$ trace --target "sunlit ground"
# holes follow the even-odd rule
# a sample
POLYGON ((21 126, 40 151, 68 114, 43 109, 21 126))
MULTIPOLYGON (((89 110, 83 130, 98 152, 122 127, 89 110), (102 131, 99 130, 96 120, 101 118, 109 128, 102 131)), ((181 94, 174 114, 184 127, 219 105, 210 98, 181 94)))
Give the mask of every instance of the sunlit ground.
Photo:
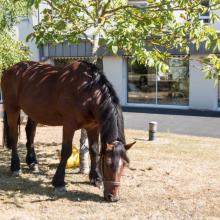
MULTIPOLYGON (((10 159, 10 155, 9 151, 0 147, 0 219, 32 220, 33 219, 61 219, 65 220, 70 219, 98 219, 192 219, 220 219, 220 139, 185 136, 176 135, 168 133, 163 133, 157 134, 157 139, 153 143, 147 140, 148 134, 144 131, 126 130, 127 142, 137 141, 135 146, 128 153, 131 161, 130 166, 126 169, 122 180, 121 193, 121 200, 117 203, 106 203, 103 199, 102 190, 89 185, 87 176, 80 174, 74 174, 73 170, 67 170, 66 179, 68 192, 63 197, 58 197, 54 194, 53 189, 50 183, 56 168, 59 161, 57 151, 60 147, 61 143, 62 131, 62 127, 38 127, 36 138, 36 149, 40 166, 40 174, 34 174, 30 173, 25 163, 25 138, 24 127, 22 125, 19 152, 21 157, 23 174, 19 178, 11 177, 9 170, 10 159)), ((73 143, 78 146, 79 132, 77 132, 73 143)))

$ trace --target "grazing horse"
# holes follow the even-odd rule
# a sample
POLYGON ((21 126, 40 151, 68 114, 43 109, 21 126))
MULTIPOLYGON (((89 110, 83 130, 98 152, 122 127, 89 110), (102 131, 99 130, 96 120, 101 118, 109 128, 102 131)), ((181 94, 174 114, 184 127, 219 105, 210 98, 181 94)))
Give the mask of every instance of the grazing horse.
POLYGON ((4 131, 7 148, 12 149, 11 162, 11 170, 13 175, 18 175, 20 171, 20 162, 17 150, 17 145, 19 130, 18 128, 20 111, 21 109, 28 115, 28 119, 26 127, 27 147, 26 163, 33 168, 38 164, 33 144, 37 123, 53 126, 63 126, 63 133, 61 155, 61 159, 53 178, 52 183, 56 190, 61 191, 65 189, 65 168, 68 158, 71 154, 72 150, 72 141, 74 133, 77 129, 85 128, 87 132, 89 141, 89 149, 91 160, 91 166, 89 176, 91 183, 98 185, 102 180, 104 184, 104 198, 108 201, 117 201, 119 197, 120 178, 124 167, 129 161, 126 152, 134 143, 130 144, 125 144, 124 125, 122 113, 118 98, 114 89, 103 73, 93 64, 83 61, 76 61, 63 67, 54 67, 52 65, 30 61, 26 62, 19 62, 3 73, 1 85, 4 103, 4 123, 5 127, 4 131), (98 139, 100 133, 101 139, 101 149, 99 155, 98 139))

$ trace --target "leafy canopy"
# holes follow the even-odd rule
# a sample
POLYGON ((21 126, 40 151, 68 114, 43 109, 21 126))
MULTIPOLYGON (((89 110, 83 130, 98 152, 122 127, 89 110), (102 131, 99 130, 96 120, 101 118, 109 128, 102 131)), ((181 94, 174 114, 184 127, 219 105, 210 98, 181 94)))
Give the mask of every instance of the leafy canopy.
POLYGON ((0 43, 1 41, 0 48, 0 74, 5 70, 14 64, 22 60, 28 60, 29 56, 29 52, 22 42, 21 41, 17 41, 12 37, 10 32, 3 31, 5 32, 1 32, 0 37, 0 43))
MULTIPOLYGON (((131 5, 132 1, 124 0, 46 0, 42 1, 38 0, 27 0, 28 4, 37 7, 42 2, 47 3, 48 7, 42 11, 43 17, 39 25, 34 27, 34 32, 28 38, 36 39, 38 44, 45 44, 49 42, 62 42, 67 40, 71 43, 77 42, 81 39, 84 38, 91 42, 93 49, 93 55, 95 56, 98 48, 104 45, 116 54, 119 50, 123 50, 125 54, 130 55, 139 62, 150 66, 154 66, 165 73, 168 68, 165 61, 170 57, 170 53, 171 49, 177 48, 184 54, 189 54, 189 42, 195 44, 198 49, 202 43, 205 43, 206 49, 212 48, 213 52, 219 50, 220 52, 220 40, 218 35, 212 24, 220 19, 215 12, 220 9, 220 4, 219 0, 210 0, 209 5, 204 4, 205 0, 195 0, 191 1, 187 0, 145 0, 146 6, 131 5), (210 25, 206 25, 200 20, 200 16, 209 11, 211 11, 210 25)), ((219 58, 213 54, 204 60, 205 70, 209 77, 217 76, 220 72, 220 63, 219 58)))
POLYGON ((13 25, 17 22, 19 21, 19 16, 23 16, 27 11, 26 1, 0 0, 0 43, 1 41, 0 48, 0 73, 15 63, 19 62, 20 60, 24 60, 28 59, 29 54, 27 49, 22 42, 15 40, 15 38, 13 32, 13 25))

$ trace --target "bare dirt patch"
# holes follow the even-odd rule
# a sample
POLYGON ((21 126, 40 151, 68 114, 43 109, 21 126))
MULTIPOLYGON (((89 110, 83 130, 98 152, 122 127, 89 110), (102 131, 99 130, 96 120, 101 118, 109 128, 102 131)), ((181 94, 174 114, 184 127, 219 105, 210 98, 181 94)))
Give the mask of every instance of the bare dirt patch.
MULTIPOLYGON (((156 141, 152 142, 147 141, 147 133, 143 131, 126 130, 127 143, 137 139, 137 144, 130 150, 129 155, 131 162, 129 168, 126 168, 122 181, 121 196, 121 200, 117 203, 106 203, 103 199, 103 195, 100 189, 93 187, 88 184, 88 177, 81 174, 74 174, 72 170, 67 170, 66 179, 68 192, 63 197, 58 197, 54 194, 53 189, 50 183, 55 172, 59 160, 56 150, 60 149, 62 133, 61 127, 38 127, 36 138, 36 149, 40 165, 40 173, 36 174, 30 173, 25 163, 25 141, 24 128, 22 125, 19 152, 22 163, 22 176, 16 178, 11 176, 9 171, 10 159, 10 152, 0 146, 0 219, 21 220, 43 219, 64 220, 73 219, 77 220, 92 219, 165 219, 220 219, 220 139, 185 136, 174 135, 169 133, 158 134, 156 141)), ((75 145, 79 145, 79 134, 77 131, 74 141, 75 145)))

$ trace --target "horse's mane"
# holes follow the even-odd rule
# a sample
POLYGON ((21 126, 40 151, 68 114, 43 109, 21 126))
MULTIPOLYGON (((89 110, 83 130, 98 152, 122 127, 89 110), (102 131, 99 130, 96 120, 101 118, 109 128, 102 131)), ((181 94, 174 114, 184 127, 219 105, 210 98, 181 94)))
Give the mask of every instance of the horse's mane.
POLYGON ((101 117, 102 124, 101 125, 101 138, 102 142, 110 143, 117 140, 117 141, 121 141, 123 143, 125 142, 124 131, 124 122, 121 108, 119 99, 112 84, 110 83, 102 71, 98 70, 100 69, 95 65, 86 61, 80 61, 83 63, 87 65, 87 67, 92 71, 89 71, 91 78, 87 85, 90 88, 98 84, 101 88, 102 95, 101 100, 101 104, 99 107, 99 109, 101 117))
POLYGON ((111 98, 114 103, 114 104, 119 105, 120 103, 119 99, 115 91, 115 90, 112 85, 108 80, 105 75, 96 65, 86 61, 80 61, 83 63, 87 65, 87 67, 92 71, 89 71, 90 76, 91 74, 91 79, 93 79, 89 82, 88 86, 91 87, 96 84, 103 85, 106 89, 106 91, 105 92, 109 94, 111 98))

